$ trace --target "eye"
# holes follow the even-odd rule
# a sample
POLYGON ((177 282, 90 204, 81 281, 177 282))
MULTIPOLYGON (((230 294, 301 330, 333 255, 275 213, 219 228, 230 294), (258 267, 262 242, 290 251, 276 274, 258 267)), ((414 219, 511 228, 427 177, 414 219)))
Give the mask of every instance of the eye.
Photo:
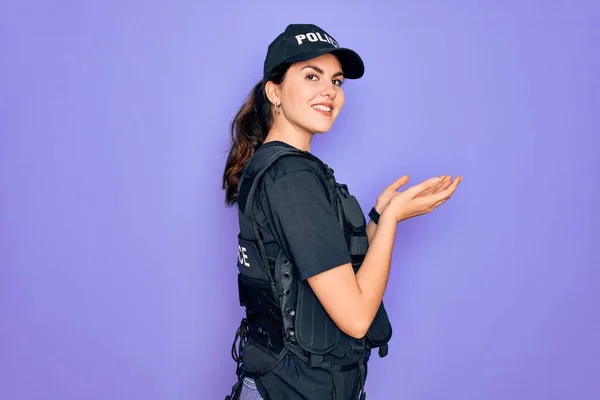
MULTIPOLYGON (((306 75, 306 79, 315 81, 319 79, 316 74, 310 73, 306 75)), ((343 80, 338 79, 334 79, 332 82, 335 84, 333 85, 339 86, 341 87, 343 83, 343 80)))

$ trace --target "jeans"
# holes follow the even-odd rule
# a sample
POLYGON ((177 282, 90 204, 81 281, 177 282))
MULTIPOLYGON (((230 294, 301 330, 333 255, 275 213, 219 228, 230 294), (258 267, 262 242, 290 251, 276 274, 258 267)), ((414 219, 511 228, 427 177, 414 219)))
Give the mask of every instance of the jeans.
POLYGON ((263 400, 259 392, 256 387, 255 381, 249 378, 244 378, 243 383, 241 394, 240 396, 240 400, 263 400))

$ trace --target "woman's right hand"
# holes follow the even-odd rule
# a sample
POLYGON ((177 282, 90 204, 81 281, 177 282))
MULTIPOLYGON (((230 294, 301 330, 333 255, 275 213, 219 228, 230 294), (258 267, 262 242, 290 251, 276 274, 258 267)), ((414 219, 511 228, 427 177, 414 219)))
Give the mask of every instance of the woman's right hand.
POLYGON ((429 179, 417 185, 411 187, 401 192, 390 200, 382 214, 382 218, 384 215, 392 215, 397 222, 431 212, 450 198, 455 191, 463 177, 457 177, 453 180, 446 176, 441 178, 437 177, 429 179))

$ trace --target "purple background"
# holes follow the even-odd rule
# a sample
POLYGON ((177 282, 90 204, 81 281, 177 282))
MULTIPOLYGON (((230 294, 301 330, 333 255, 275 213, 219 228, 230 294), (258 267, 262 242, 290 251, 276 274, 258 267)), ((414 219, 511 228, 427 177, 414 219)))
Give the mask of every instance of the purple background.
POLYGON ((235 380, 230 348, 242 311, 238 305, 235 274, 237 213, 224 207, 220 181, 228 145, 228 123, 259 76, 267 44, 290 22, 315 22, 342 44, 355 48, 368 66, 363 80, 346 83, 346 106, 331 133, 314 139, 314 152, 328 162, 357 195, 366 213, 385 186, 402 174, 410 174, 412 184, 437 174, 464 174, 464 181, 453 198, 433 213, 400 224, 386 301, 395 330, 388 359, 373 358, 367 387, 368 399, 600 399, 600 281, 598 243, 600 88, 599 11, 595 1, 475 1, 349 2, 115 1, 14 2, 0 7, 0 399, 222 399, 235 380))

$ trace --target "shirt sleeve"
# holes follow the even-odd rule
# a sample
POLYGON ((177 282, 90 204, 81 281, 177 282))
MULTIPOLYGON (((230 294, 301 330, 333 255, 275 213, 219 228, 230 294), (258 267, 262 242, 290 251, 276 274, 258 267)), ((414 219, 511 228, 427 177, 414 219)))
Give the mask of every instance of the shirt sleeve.
POLYGON ((336 217, 334 209, 329 200, 329 195, 321 179, 313 172, 305 170, 289 173, 279 178, 266 187, 266 195, 273 218, 275 234, 279 237, 290 259, 297 269, 300 279, 305 279, 343 264, 350 263, 351 259, 343 231, 336 217))

